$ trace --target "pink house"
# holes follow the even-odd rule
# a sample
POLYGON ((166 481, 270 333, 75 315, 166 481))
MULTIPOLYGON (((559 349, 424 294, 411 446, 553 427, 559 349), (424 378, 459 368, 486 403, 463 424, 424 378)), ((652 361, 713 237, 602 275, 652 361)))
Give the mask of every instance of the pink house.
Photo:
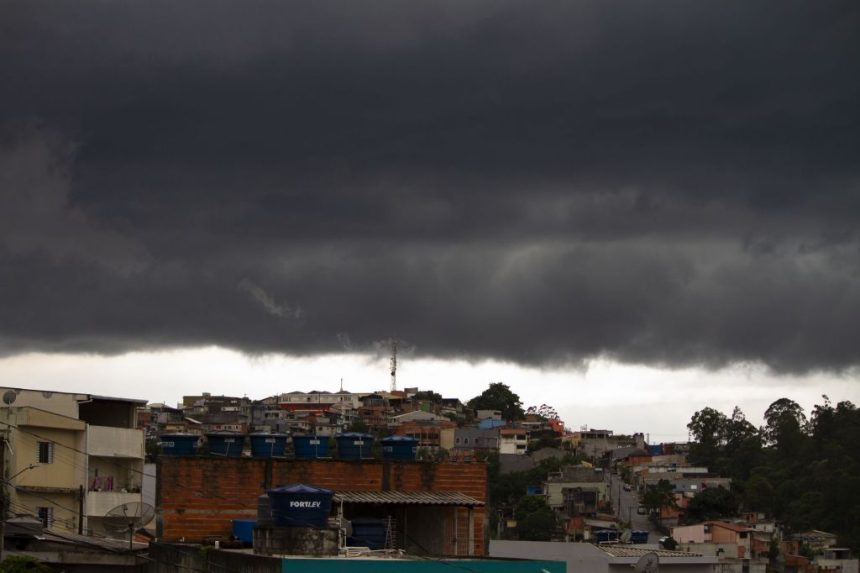
POLYGON ((742 559, 750 557, 751 539, 753 530, 743 524, 732 523, 720 521, 709 521, 703 523, 674 527, 671 532, 673 538, 679 543, 711 543, 717 545, 737 545, 737 558, 742 559))

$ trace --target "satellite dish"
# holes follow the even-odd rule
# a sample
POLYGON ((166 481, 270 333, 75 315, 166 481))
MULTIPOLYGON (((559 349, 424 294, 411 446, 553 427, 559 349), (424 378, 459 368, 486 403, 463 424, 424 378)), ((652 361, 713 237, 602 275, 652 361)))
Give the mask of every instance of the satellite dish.
POLYGON ((643 555, 634 566, 635 570, 639 573, 657 573, 659 569, 659 558, 657 554, 653 552, 650 552, 643 555))
POLYGON ((150 504, 139 502, 129 502, 115 507, 108 511, 105 515, 103 521, 104 526, 107 532, 119 536, 123 536, 128 535, 129 541, 129 549, 133 549, 133 535, 136 530, 151 521, 155 516, 155 508, 150 504))
POLYGON ((14 403, 17 397, 16 391, 9 390, 4 393, 2 399, 5 404, 10 405, 14 403))

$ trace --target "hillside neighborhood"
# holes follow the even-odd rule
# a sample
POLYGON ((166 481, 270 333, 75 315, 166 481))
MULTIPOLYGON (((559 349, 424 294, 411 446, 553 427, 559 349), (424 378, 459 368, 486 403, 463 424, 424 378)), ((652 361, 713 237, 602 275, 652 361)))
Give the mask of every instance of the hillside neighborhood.
MULTIPOLYGON (((396 560, 412 555, 443 560, 479 559, 491 572, 495 559, 518 558, 527 569, 538 562, 552 571, 610 571, 651 559, 669 571, 857 573, 850 530, 818 530, 814 513, 779 506, 780 491, 787 482, 768 481, 767 460, 788 451, 787 440, 821 440, 824 425, 840 417, 855 419, 853 404, 821 405, 805 428, 789 400, 776 401, 768 412, 773 443, 767 444, 737 410, 731 418, 709 408, 695 413, 688 428, 695 439, 688 443, 648 443, 646 434, 618 435, 609 429, 568 429, 550 404, 525 408, 507 384, 495 383, 467 402, 417 388, 371 392, 292 391, 261 399, 206 394, 187 396, 174 406, 127 398, 3 387, 4 557, 39 560, 56 570, 167 571, 166 561, 204 570, 221 567, 237 571, 264 558, 275 571, 285 555, 342 558, 349 555, 396 560), (280 495, 290 496, 291 511, 323 511, 312 520, 289 514, 302 525, 278 522, 280 495), (203 563, 188 546, 210 547, 203 563), (745 478, 735 466, 752 463, 745 478)), ((790 450, 797 456, 803 447, 797 441, 790 450)))

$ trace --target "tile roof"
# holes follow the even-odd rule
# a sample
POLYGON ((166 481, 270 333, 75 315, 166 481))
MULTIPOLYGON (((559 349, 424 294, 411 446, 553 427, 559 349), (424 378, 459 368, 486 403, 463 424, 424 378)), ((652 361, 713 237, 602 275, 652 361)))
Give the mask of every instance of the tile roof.
POLYGON ((726 529, 737 532, 747 532, 751 530, 747 525, 743 524, 720 521, 709 521, 705 523, 709 524, 708 525, 720 527, 726 529))
POLYGON ((485 503, 459 492, 406 491, 336 491, 333 496, 333 502, 381 504, 414 505, 439 505, 472 507, 485 505, 485 503))

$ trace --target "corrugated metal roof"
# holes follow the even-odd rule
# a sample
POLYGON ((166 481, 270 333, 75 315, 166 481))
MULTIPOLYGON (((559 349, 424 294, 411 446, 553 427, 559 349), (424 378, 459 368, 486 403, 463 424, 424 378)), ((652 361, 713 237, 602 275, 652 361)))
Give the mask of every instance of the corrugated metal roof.
POLYGON ((465 506, 469 507, 484 506, 485 503, 459 492, 403 491, 337 491, 333 496, 333 502, 380 504, 465 506))

